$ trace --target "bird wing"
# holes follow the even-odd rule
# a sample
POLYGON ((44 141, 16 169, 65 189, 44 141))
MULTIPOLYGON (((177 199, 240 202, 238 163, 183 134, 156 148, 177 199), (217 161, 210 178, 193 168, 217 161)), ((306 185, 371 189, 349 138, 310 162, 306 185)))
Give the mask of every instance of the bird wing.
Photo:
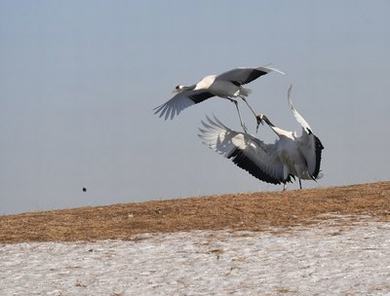
POLYGON ((311 129, 310 126, 300 113, 296 110, 292 102, 291 95, 292 85, 290 85, 288 89, 288 103, 291 110, 294 116, 298 123, 302 126, 303 130, 307 133, 311 133, 311 129))
POLYGON ((288 102, 291 110, 295 118, 302 127, 302 133, 301 137, 297 138, 298 146, 302 153, 307 163, 308 167, 308 171, 311 176, 315 179, 317 178, 320 170, 320 167, 322 151, 324 148, 319 138, 313 134, 310 126, 300 113, 296 110, 292 102, 291 95, 292 85, 289 86, 288 93, 288 102))
POLYGON ((291 181, 290 175, 285 180, 283 170, 283 165, 276 153, 275 144, 266 144, 260 140, 246 133, 237 132, 230 129, 223 124, 214 116, 214 121, 207 116, 207 122, 202 121, 203 128, 199 128, 200 132, 199 136, 203 141, 203 143, 213 150, 227 158, 232 160, 237 166, 245 170, 256 178, 269 183, 278 184, 291 181))
POLYGON ((298 140, 298 146, 304 157, 306 161, 308 167, 308 171, 310 175, 315 179, 319 176, 321 160, 322 155, 322 151, 324 148, 319 138, 312 133, 311 134, 303 133, 301 137, 298 140))
POLYGON ((159 118, 165 115, 165 120, 169 118, 173 119, 175 115, 177 115, 184 109, 190 106, 201 102, 209 98, 214 96, 213 94, 207 91, 203 90, 190 90, 184 91, 178 93, 173 97, 169 100, 158 107, 154 108, 154 114, 159 114, 159 118))
POLYGON ((277 72, 282 74, 286 74, 274 68, 266 67, 258 67, 256 68, 238 68, 230 70, 221 74, 216 77, 216 80, 223 80, 230 81, 235 84, 238 85, 244 85, 258 78, 271 72, 277 72))

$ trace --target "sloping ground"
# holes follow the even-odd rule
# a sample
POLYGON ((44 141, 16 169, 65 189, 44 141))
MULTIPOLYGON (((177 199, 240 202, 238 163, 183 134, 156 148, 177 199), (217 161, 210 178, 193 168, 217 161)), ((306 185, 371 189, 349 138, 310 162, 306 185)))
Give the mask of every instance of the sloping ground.
POLYGON ((390 223, 370 221, 372 217, 363 217, 352 225, 341 226, 331 218, 315 225, 299 226, 285 232, 216 231, 197 231, 138 235, 138 240, 107 240, 92 242, 37 242, 14 244, 0 244, 0 295, 31 295, 72 296, 109 295, 113 296, 148 295, 234 295, 238 296, 261 295, 390 295, 390 223))
POLYGON ((339 187, 295 191, 258 193, 213 196, 138 203, 121 204, 99 207, 90 207, 12 215, 0 217, 0 243, 13 243, 31 241, 66 241, 118 239, 133 239, 136 234, 158 232, 172 232, 196 230, 220 230, 225 229, 259 231, 269 229, 269 227, 281 227, 303 225, 317 223, 327 218, 327 214, 334 215, 369 215, 380 221, 390 221, 390 181, 376 183, 339 187))

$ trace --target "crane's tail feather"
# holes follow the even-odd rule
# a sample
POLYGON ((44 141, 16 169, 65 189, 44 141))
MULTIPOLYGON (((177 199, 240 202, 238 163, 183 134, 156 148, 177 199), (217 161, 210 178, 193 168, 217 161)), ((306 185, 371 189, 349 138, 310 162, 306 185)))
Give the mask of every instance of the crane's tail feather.
POLYGON ((239 93, 240 95, 245 97, 249 96, 252 92, 252 90, 248 88, 241 87, 239 93))

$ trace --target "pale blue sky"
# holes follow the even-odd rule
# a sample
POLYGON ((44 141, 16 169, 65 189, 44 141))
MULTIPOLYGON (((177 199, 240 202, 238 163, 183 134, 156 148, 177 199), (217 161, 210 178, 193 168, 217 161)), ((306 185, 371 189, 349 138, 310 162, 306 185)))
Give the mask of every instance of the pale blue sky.
MULTIPOLYGON (((286 93, 290 81, 294 84, 294 102, 325 146, 322 169, 325 176, 318 183, 304 182, 305 187, 341 185, 389 179, 389 104, 390 1, 85 1, 1 1, 0 5, 0 214, 37 210, 212 194, 282 189, 259 181, 202 145, 196 134, 201 120, 205 114, 214 114, 233 129, 240 129, 234 105, 222 100, 211 100, 184 111, 175 120, 166 122, 153 115, 152 109, 170 98, 172 90, 177 83, 190 84, 208 74, 215 74, 240 66, 256 66, 270 63, 289 74, 284 77, 273 73, 250 84, 253 92, 249 99, 257 110, 267 114, 278 126, 292 130, 301 130, 287 108, 286 93), (85 194, 81 190, 83 186, 89 188, 85 194)), ((253 132, 255 124, 251 114, 242 106, 247 125, 253 132)), ((273 142, 274 136, 264 126, 259 133, 260 138, 273 142)))

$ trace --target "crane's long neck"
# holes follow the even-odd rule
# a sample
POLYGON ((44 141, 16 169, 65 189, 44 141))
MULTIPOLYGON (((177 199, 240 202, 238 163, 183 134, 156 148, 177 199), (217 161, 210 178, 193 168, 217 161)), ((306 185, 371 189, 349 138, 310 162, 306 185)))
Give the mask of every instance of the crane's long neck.
POLYGON ((196 84, 192 84, 194 85, 187 86, 183 86, 183 90, 194 90, 196 86, 196 84))
POLYGON ((280 137, 283 136, 288 136, 289 132, 282 129, 278 127, 277 127, 270 121, 266 115, 262 115, 262 118, 267 124, 275 133, 277 135, 280 137))

